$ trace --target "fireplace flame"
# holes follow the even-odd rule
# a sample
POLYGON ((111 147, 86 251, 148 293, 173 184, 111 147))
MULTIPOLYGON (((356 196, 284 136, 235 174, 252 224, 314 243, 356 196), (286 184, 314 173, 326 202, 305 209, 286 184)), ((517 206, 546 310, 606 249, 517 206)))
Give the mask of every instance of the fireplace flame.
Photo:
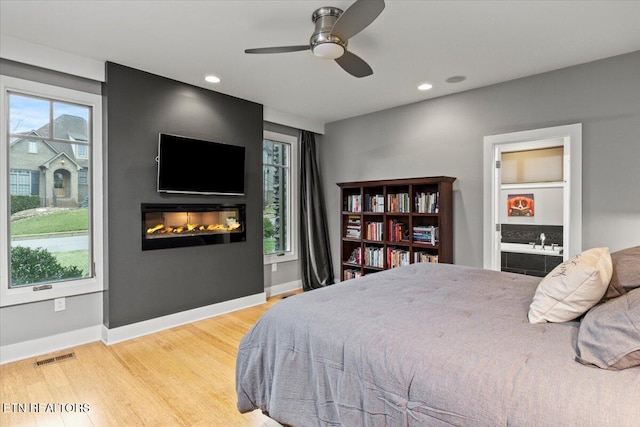
POLYGON ((152 234, 155 232, 164 228, 164 224, 159 224, 151 228, 148 228, 147 230, 147 234, 152 234))
POLYGON ((175 227, 170 226, 166 226, 163 224, 158 224, 153 227, 147 229, 146 231, 148 235, 155 234, 161 234, 170 233, 179 234, 185 232, 195 232, 199 231, 204 232, 219 232, 232 231, 237 229, 242 225, 237 222, 230 222, 226 225, 222 224, 211 224, 207 225, 193 224, 187 224, 175 227))

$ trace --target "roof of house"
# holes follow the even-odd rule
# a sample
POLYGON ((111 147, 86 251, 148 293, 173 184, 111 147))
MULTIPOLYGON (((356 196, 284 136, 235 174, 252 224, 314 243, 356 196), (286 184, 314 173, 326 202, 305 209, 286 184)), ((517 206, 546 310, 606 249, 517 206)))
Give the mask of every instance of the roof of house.
MULTIPOLYGON (((53 124, 53 136, 58 140, 67 140, 72 143, 48 140, 43 141, 56 152, 56 156, 62 153, 82 167, 87 167, 89 163, 87 159, 81 158, 77 158, 72 145, 75 142, 88 142, 88 123, 86 119, 76 116, 67 114, 63 114, 54 119, 53 124)), ((43 138, 51 138, 49 125, 48 124, 24 134, 25 138, 12 140, 11 145, 23 140, 28 140, 30 136, 37 136, 43 138)))

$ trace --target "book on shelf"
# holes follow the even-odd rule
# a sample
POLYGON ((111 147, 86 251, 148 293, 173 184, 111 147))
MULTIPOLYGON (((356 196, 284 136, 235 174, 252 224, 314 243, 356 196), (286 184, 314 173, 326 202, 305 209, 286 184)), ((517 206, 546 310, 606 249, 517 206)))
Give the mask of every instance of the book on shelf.
POLYGON ((361 236, 361 221, 359 216, 348 216, 345 237, 359 239, 361 236))
POLYGON ((349 195, 345 197, 344 204, 345 210, 349 212, 362 212, 362 200, 361 195, 349 195))
POLYGON ((373 195, 369 194, 365 196, 365 211, 370 212, 384 212, 384 195, 373 195))
POLYGON ((358 264, 358 265, 362 263, 362 248, 358 247, 353 250, 350 256, 347 261, 347 263, 354 264, 358 264))
POLYGON ((361 232, 360 227, 354 227, 348 226, 346 232, 346 236, 344 237, 359 239, 361 235, 361 232))
POLYGON ((364 262, 365 266, 379 268, 384 268, 384 255, 383 248, 375 247, 365 247, 364 262))
POLYGON ((404 213, 410 213, 409 193, 399 193, 397 194, 387 194, 387 212, 404 213))
POLYGON ((366 233, 365 235, 367 240, 383 241, 383 222, 367 222, 366 233))
POLYGON ((414 262, 417 263, 423 262, 430 263, 438 263, 438 255, 430 254, 426 252, 415 252, 414 255, 414 262))
POLYGON ((387 264, 388 268, 393 268, 408 265, 410 264, 410 255, 409 251, 403 249, 393 248, 387 248, 387 264))
POLYGON ((343 280, 348 280, 360 277, 362 276, 362 272, 360 270, 350 269, 346 269, 343 273, 343 280))
POLYGON ((424 243, 433 245, 437 244, 439 240, 438 231, 438 227, 432 226, 413 226, 413 241, 417 243, 424 243))
POLYGON ((389 226, 388 229, 389 229, 388 234, 389 232, 388 240, 392 242, 408 242, 409 238, 408 227, 402 222, 397 221, 392 219, 388 221, 389 226))
POLYGON ((420 213, 439 213, 438 204, 439 194, 436 192, 421 192, 415 194, 414 201, 414 205, 415 212, 420 213))

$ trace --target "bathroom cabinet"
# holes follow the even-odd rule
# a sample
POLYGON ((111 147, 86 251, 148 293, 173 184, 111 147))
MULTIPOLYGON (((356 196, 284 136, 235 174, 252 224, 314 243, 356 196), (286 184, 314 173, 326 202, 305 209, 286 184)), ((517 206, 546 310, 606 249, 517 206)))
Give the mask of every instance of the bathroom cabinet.
POLYGON ((533 276, 544 277, 558 265, 563 262, 563 257, 555 255, 545 255, 529 254, 501 251, 501 271, 523 274, 533 276))

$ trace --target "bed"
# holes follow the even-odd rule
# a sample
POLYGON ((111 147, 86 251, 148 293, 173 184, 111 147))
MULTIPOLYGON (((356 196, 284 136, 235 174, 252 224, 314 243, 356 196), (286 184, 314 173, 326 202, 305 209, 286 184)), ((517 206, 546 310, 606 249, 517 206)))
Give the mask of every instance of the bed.
POLYGON ((601 369, 576 362, 579 319, 569 322, 530 324, 527 315, 541 278, 454 265, 419 263, 366 276, 285 299, 269 309, 244 337, 239 348, 236 369, 237 406, 241 413, 259 409, 283 425, 310 426, 634 426, 640 425, 640 367, 617 370, 601 369))

